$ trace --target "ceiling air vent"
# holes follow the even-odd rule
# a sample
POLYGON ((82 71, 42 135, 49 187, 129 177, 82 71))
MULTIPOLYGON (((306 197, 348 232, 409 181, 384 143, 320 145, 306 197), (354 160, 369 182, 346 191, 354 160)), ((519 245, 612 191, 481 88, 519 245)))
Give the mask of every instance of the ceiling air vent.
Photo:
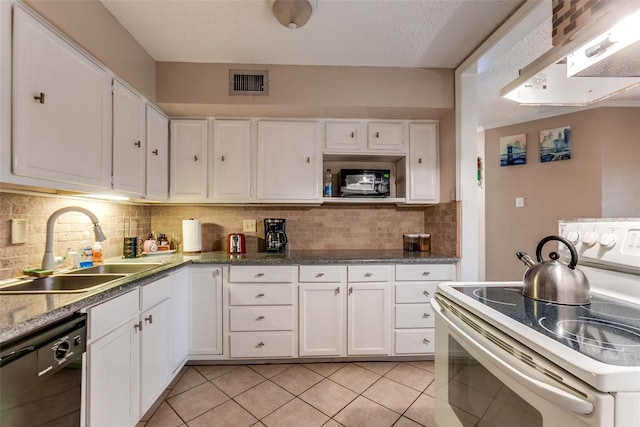
POLYGON ((231 96, 238 95, 268 95, 268 70, 230 70, 230 89, 229 93, 231 96))

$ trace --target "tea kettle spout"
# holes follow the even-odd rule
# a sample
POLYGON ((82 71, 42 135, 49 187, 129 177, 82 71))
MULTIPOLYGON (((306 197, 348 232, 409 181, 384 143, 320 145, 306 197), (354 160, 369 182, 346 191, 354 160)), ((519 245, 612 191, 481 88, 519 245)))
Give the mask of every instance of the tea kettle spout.
POLYGON ((536 263, 527 253, 518 251, 520 252, 516 252, 516 256, 529 268, 533 267, 536 263))

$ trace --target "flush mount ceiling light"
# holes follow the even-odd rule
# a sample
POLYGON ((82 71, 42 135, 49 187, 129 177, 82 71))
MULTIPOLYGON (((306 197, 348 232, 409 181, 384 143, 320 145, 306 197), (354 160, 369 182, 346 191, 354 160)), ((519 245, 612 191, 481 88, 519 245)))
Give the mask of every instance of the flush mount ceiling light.
POLYGON ((293 30, 302 27, 307 23, 317 6, 317 0, 269 0, 270 7, 274 15, 281 24, 286 27, 293 30))

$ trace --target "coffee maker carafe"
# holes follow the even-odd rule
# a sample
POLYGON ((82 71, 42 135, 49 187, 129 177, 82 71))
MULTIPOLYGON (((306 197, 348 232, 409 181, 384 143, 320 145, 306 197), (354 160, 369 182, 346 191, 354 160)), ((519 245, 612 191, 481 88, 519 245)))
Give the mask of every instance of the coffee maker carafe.
POLYGON ((288 241, 285 231, 286 220, 279 218, 264 218, 265 242, 265 246, 266 252, 273 252, 280 253, 284 252, 288 241))

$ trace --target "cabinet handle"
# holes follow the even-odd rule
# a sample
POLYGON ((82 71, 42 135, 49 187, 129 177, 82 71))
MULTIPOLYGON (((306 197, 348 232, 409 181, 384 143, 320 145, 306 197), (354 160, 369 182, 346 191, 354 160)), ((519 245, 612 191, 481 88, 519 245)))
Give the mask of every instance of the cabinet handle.
POLYGON ((221 270, 217 269, 212 272, 212 276, 215 278, 219 276, 220 276, 220 271, 221 270))
POLYGON ((256 320, 257 321, 261 321, 265 319, 265 316, 261 315, 257 317, 256 320))
POLYGON ((261 348, 265 346, 266 345, 262 342, 259 342, 256 347, 259 348, 261 348))
POLYGON ((141 141, 139 140, 135 142, 134 141, 134 145, 138 147, 139 149, 141 146, 141 141))
POLYGON ((376 138, 379 138, 380 135, 379 132, 376 132, 375 135, 376 138))
POLYGON ((418 161, 419 164, 422 164, 422 158, 419 158, 418 161))
POLYGON ((263 277, 264 275, 264 273, 258 273, 254 276, 257 278, 263 277))
POLYGON ((142 329, 142 321, 137 322, 134 326, 134 329, 141 331, 142 329))
POLYGON ((153 323, 153 319, 152 315, 148 315, 150 316, 144 318, 145 322, 149 322, 147 323, 151 324, 153 323))
POLYGON ((348 293, 350 296, 353 292, 353 288, 351 287, 350 287, 348 293))
POLYGON ((40 104, 44 104, 45 102, 45 94, 41 92, 37 95, 34 96, 34 100, 38 100, 40 104))
POLYGON ((373 274, 370 272, 368 272, 363 275, 368 278, 372 276, 373 274))
POLYGON ((340 287, 337 287, 335 290, 335 294, 338 295, 340 292, 340 287))
POLYGON ((260 298, 265 296, 265 295, 264 293, 260 293, 256 295, 256 298, 260 298))
POLYGON ((324 276, 324 273, 320 272, 321 273, 317 273, 315 276, 316 278, 320 278, 324 276))
POLYGON ((157 156, 158 156, 158 149, 156 149, 152 151, 152 155, 153 154, 157 156))
POLYGON ((428 313, 424 313, 422 317, 425 318, 429 318, 430 316, 430 314, 428 313))
POLYGON ((351 138, 354 138, 355 136, 355 132, 351 132, 351 138))
POLYGON ((310 157, 307 157, 306 160, 307 163, 310 163, 310 157))
POLYGON ((430 344, 430 341, 428 339, 424 338, 422 342, 424 342, 422 343, 426 345, 430 344))
POLYGON ((422 276, 426 276, 430 275, 430 272, 426 271, 425 270, 422 274, 422 276))
POLYGON ((194 157, 194 161, 198 162, 196 161, 198 161, 198 157, 196 154, 194 157))
POLYGON ((424 292, 423 290, 423 294, 427 297, 431 296, 430 295, 430 294, 429 292, 425 290, 424 292))
POLYGON ((221 161, 224 162, 225 161, 225 157, 223 154, 221 157, 221 161))

